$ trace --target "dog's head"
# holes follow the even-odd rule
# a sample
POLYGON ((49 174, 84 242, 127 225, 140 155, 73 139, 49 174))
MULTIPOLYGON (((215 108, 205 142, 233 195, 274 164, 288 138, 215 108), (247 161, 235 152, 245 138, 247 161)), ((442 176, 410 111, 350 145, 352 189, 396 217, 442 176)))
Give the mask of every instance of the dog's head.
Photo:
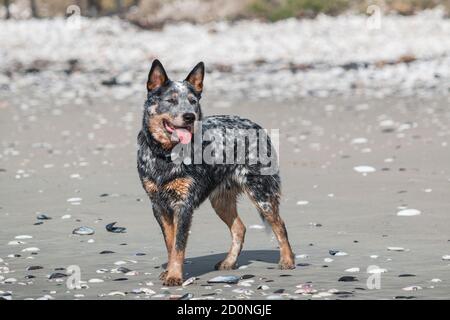
POLYGON ((187 144, 191 142, 197 121, 201 120, 202 115, 199 101, 201 97, 205 69, 203 62, 198 63, 189 74, 184 81, 171 81, 168 77, 160 61, 156 60, 153 63, 148 76, 147 88, 148 92, 144 113, 144 128, 164 149, 169 150, 179 143, 187 144))

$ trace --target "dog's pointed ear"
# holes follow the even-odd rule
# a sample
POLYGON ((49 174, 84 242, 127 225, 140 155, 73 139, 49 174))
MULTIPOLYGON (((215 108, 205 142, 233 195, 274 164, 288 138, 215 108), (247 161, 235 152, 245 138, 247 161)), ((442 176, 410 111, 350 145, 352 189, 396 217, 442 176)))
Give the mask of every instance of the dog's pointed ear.
POLYGON ((185 80, 191 84, 196 92, 201 93, 203 89, 203 83, 205 71, 205 67, 203 62, 199 62, 189 74, 185 80))
POLYGON ((163 66, 159 60, 155 59, 152 64, 148 77, 147 86, 148 91, 151 91, 165 84, 169 79, 163 66))

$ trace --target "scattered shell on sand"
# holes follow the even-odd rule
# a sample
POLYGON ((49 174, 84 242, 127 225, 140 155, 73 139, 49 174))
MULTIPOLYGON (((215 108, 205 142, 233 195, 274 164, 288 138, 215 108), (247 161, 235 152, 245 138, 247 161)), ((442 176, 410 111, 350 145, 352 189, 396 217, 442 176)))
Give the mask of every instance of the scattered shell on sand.
POLYGON ((443 258, 442 259, 446 261, 449 261, 450 259, 450 255, 445 255, 441 257, 443 258))
POLYGON ((420 290, 423 288, 419 286, 409 286, 404 288, 401 290, 408 291, 415 291, 420 290))
POLYGON ((344 271, 352 273, 360 272, 360 268, 358 267, 355 267, 347 269, 344 271))
POLYGON ((40 250, 40 249, 36 247, 28 247, 30 248, 26 248, 21 251, 24 252, 30 252, 32 253, 41 251, 40 250))
POLYGON ((416 209, 405 209, 398 212, 397 211, 397 216, 414 216, 422 214, 420 213, 422 212, 416 209))
POLYGON ((220 283, 235 284, 239 282, 240 278, 236 276, 218 276, 206 281, 209 283, 220 283))
POLYGON ((93 228, 82 226, 84 227, 81 227, 74 229, 72 233, 74 234, 81 235, 91 235, 95 233, 94 229, 91 229, 93 228))
POLYGON ((355 169, 353 170, 359 173, 372 173, 376 171, 376 169, 375 168, 370 166, 363 165, 361 166, 356 166, 352 169, 355 169))
POLYGON ((18 240, 32 239, 33 237, 30 235, 19 235, 14 238, 18 240))
POLYGON ((183 282, 182 286, 185 287, 195 282, 196 278, 197 277, 192 277, 190 278, 189 278, 185 281, 183 282))
POLYGON ((256 224, 252 225, 251 225, 247 228, 251 229, 255 229, 260 230, 265 229, 265 226, 256 224))
POLYGON ((402 252, 406 250, 402 247, 388 247, 387 250, 389 251, 393 251, 402 252))

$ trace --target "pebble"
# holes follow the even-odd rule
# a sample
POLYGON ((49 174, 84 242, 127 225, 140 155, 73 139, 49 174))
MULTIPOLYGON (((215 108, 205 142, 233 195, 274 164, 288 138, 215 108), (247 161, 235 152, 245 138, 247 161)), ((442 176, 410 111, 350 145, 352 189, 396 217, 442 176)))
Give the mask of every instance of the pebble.
POLYGON ((370 166, 367 166, 363 165, 361 166, 357 166, 353 168, 355 172, 362 173, 368 174, 366 173, 372 173, 376 171, 376 169, 370 166))
POLYGON ((348 255, 347 253, 342 251, 336 250, 329 250, 329 254, 333 256, 344 256, 348 255))
POLYGON ((108 296, 124 296, 127 295, 123 292, 119 291, 114 291, 109 293, 108 292, 108 296))
POLYGON ((82 235, 91 235, 95 233, 94 229, 93 229, 89 227, 83 227, 85 226, 77 228, 72 231, 73 234, 82 235))
POLYGON ((43 269, 43 267, 41 266, 30 266, 26 268, 27 271, 31 271, 43 269))
POLYGON ((10 241, 9 240, 8 245, 21 245, 26 244, 26 242, 20 241, 10 241))
POLYGON ((360 268, 358 267, 355 267, 347 269, 344 271, 352 273, 360 272, 360 268))
POLYGON ((51 220, 52 218, 44 214, 39 214, 38 216, 37 214, 37 219, 40 220, 51 220))
POLYGON ((443 257, 442 255, 442 260, 447 261, 449 261, 450 259, 450 255, 444 255, 443 257))
POLYGON ((56 273, 52 273, 52 274, 48 276, 48 279, 58 279, 68 277, 68 275, 66 274, 61 273, 57 272, 56 273))
POLYGON ((133 289, 132 292, 134 294, 144 294, 149 296, 152 295, 156 294, 156 292, 148 288, 136 288, 138 289, 133 289))
POLYGON ((402 247, 388 247, 387 250, 389 251, 393 251, 402 252, 406 250, 402 247))
POLYGON ((35 253, 40 251, 40 249, 36 247, 28 247, 30 248, 26 248, 21 251, 24 252, 28 252, 35 253))
POLYGON ((63 219, 70 219, 71 217, 71 215, 69 214, 65 214, 67 215, 64 215, 60 218, 63 219))
POLYGON ((415 291, 420 290, 423 288, 419 286, 409 286, 404 288, 401 290, 408 291, 415 291))
POLYGON ((105 281, 102 279, 94 278, 87 281, 90 283, 102 283, 105 281))
POLYGON ((265 226, 264 225, 254 224, 255 225, 251 225, 250 224, 249 229, 255 229, 260 230, 265 229, 265 226))
POLYGON ((436 283, 442 282, 442 280, 437 278, 433 278, 431 281, 431 282, 436 283))
POLYGON ((32 239, 33 237, 29 235, 19 235, 14 238, 18 240, 32 239))
POLYGON ((357 277, 351 276, 343 276, 338 279, 339 282, 350 282, 359 281, 357 277))
POLYGON ((422 214, 420 213, 422 212, 416 209, 405 209, 398 212, 397 211, 397 216, 414 216, 422 214))

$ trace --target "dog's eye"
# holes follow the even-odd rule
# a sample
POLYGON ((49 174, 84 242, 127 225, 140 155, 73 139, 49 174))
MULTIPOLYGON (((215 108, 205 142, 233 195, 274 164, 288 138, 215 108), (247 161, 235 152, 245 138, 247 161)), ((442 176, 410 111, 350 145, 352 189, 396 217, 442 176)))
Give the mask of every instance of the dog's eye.
POLYGON ((188 97, 188 101, 191 103, 189 104, 195 105, 197 101, 195 98, 190 97, 189 99, 188 97))
POLYGON ((170 98, 166 100, 165 101, 172 104, 176 104, 177 102, 177 100, 173 98, 170 98))

